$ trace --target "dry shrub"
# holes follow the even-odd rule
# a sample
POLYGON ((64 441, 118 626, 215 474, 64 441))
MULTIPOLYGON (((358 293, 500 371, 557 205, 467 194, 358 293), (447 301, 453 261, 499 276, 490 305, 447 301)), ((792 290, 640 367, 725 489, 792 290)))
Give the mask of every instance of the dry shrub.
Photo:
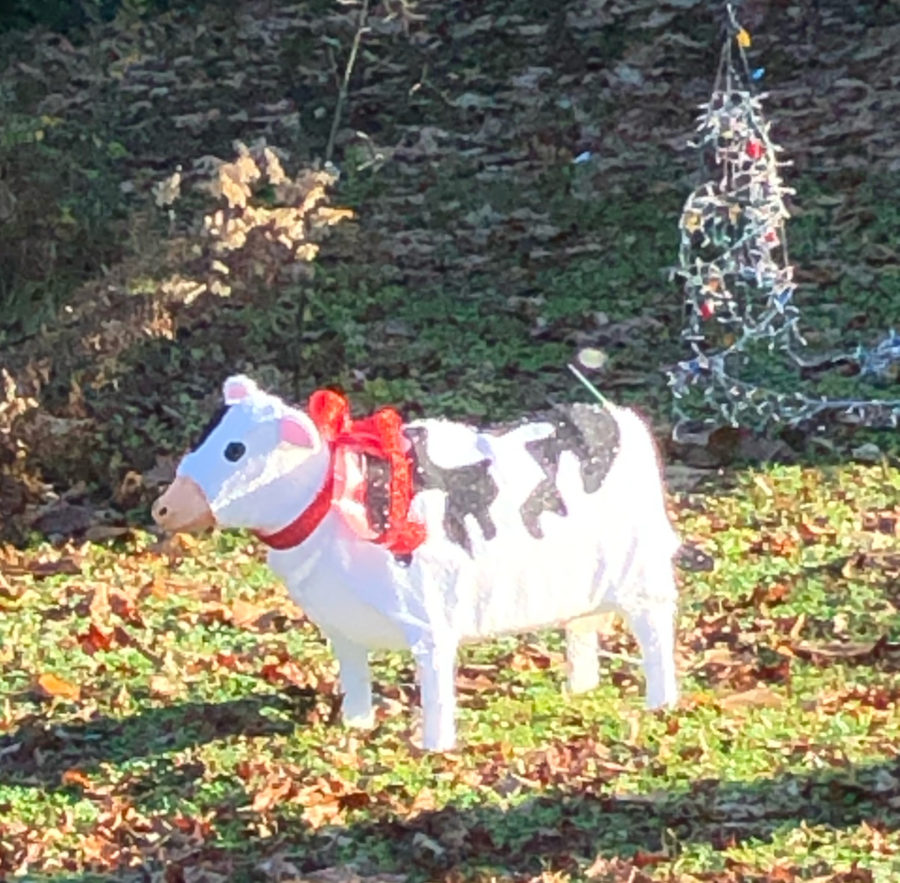
MULTIPOLYGON (((132 230, 144 231, 135 253, 78 291, 64 320, 13 353, 10 371, 3 371, 0 404, 0 506, 18 525, 0 524, 0 537, 21 534, 37 511, 31 504, 47 500, 48 480, 59 493, 81 488, 113 498, 127 472, 152 470, 158 452, 173 446, 164 433, 180 431, 185 415, 172 407, 172 390, 177 387, 199 402, 214 389, 214 373, 240 361, 248 369, 253 357, 246 351, 244 306, 261 307, 285 287, 309 279, 322 242, 333 226, 354 216, 350 210, 330 207, 328 193, 337 176, 330 171, 303 169, 292 178, 282 167, 283 153, 261 141, 249 147, 238 142, 232 161, 206 155, 155 187, 156 205, 132 216, 132 230), (191 362, 195 376, 185 378, 183 368, 169 359, 173 348, 185 353, 178 340, 183 333, 191 339, 189 352, 219 352, 191 362), (162 241, 155 234, 151 212, 170 211, 171 235, 162 241), (144 416, 156 421, 148 431, 144 416)), ((271 340, 272 350, 285 349, 290 341, 271 340)))
POLYGON ((15 525, 17 518, 25 513, 29 505, 42 498, 47 489, 29 470, 27 465, 30 451, 29 444, 19 431, 18 427, 26 416, 36 414, 39 405, 37 395, 40 389, 40 377, 38 371, 32 367, 20 381, 4 368, 0 368, 0 536, 21 534, 23 525, 17 532, 15 525))
MULTIPOLYGON (((203 216, 203 228, 206 246, 207 276, 204 286, 194 290, 193 299, 206 290, 221 297, 267 286, 312 278, 311 262, 318 256, 321 242, 329 228, 354 216, 351 210, 328 205, 328 191, 336 183, 337 175, 329 170, 302 169, 293 179, 285 173, 278 152, 262 140, 251 147, 236 142, 237 158, 230 162, 213 160, 210 178, 200 181, 196 187, 226 204, 203 216)), ((209 157, 200 161, 209 167, 209 157)))

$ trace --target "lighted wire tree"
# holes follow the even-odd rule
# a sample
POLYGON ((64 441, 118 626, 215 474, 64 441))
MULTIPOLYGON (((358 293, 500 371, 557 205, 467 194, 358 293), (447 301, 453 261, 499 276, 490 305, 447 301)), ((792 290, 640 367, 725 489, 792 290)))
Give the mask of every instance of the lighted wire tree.
MULTIPOLYGON (((744 425, 761 430, 773 422, 801 423, 827 411, 844 411, 860 423, 897 426, 900 402, 812 397, 797 391, 795 381, 773 390, 769 385, 775 375, 798 374, 801 367, 833 361, 834 355, 811 359, 799 330, 800 311, 794 303, 795 285, 787 247, 785 196, 794 192, 783 184, 779 170, 790 162, 780 159, 781 149, 772 139, 762 105, 765 93, 755 94, 755 85, 765 72, 750 67, 746 52, 752 38, 738 23, 732 3, 726 4, 727 33, 712 94, 702 109, 693 146, 700 151, 708 178, 687 197, 679 222, 680 243, 678 263, 672 274, 683 282, 685 314, 682 335, 692 354, 669 372, 677 421, 699 417, 707 424, 744 425)), ((900 337, 893 332, 874 350, 853 353, 862 373, 879 374, 891 362, 900 361, 900 337)))

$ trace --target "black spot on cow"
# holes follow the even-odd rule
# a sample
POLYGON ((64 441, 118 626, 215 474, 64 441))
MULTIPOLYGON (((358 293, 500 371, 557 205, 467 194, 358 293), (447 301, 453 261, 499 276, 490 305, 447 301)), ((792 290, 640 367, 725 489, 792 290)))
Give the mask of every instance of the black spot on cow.
POLYGON ((556 435, 560 440, 561 450, 573 450, 580 462, 580 469, 585 491, 590 494, 598 490, 607 476, 619 452, 620 440, 619 424, 609 409, 598 406, 583 404, 576 404, 558 410, 564 411, 568 419, 557 431, 556 435))
MULTIPOLYGON (((364 458, 365 492, 365 505, 367 520, 370 527, 380 534, 386 531, 390 525, 390 468, 388 463, 383 459, 366 454, 364 458)), ((412 554, 400 554, 394 553, 396 562, 405 567, 412 562, 412 554)))
POLYGON ((390 469, 388 463, 383 459, 365 454, 364 461, 366 490, 365 491, 365 505, 368 524, 379 533, 383 533, 389 526, 390 484, 390 469))
POLYGON ((591 494, 599 489, 610 470, 618 452, 620 439, 618 423, 608 409, 584 404, 557 406, 544 419, 554 425, 554 432, 545 438, 525 443, 525 447, 537 461, 555 487, 560 457, 564 451, 571 451, 578 460, 585 493, 591 494))
POLYGON ((198 450, 205 442, 226 415, 230 407, 229 405, 223 405, 217 410, 208 423, 201 432, 198 438, 191 448, 192 452, 198 450))
POLYGON ((545 438, 524 443, 525 447, 544 471, 546 478, 538 484, 520 508, 524 525, 532 536, 540 539, 543 535, 539 521, 540 515, 546 510, 565 516, 567 509, 557 486, 557 475, 561 453, 571 451, 577 457, 585 492, 590 494, 598 490, 611 468, 619 449, 619 427, 613 415, 606 409, 584 404, 558 406, 542 418, 535 418, 535 422, 546 421, 554 426, 553 432, 545 438))
POLYGON ((478 462, 457 467, 447 468, 440 467, 431 460, 427 448, 428 434, 426 428, 417 427, 404 430, 412 445, 410 454, 413 461, 413 478, 414 494, 429 489, 440 489, 446 496, 443 526, 449 539, 462 547, 469 555, 473 555, 471 543, 465 524, 465 515, 472 515, 476 520, 485 538, 489 540, 496 536, 496 528, 490 516, 489 508, 498 495, 499 489, 489 472, 490 460, 486 458, 478 462))
MULTIPOLYGON (((554 428, 545 438, 524 443, 524 447, 540 466, 545 476, 533 489, 519 509, 526 531, 537 540, 544 536, 539 522, 541 514, 548 511, 565 517, 569 513, 557 485, 557 476, 560 458, 564 451, 571 451, 577 459, 585 492, 590 494, 598 490, 611 468, 619 449, 619 428, 614 416, 606 409, 586 404, 564 405, 520 421, 481 428, 478 432, 501 436, 530 423, 548 423, 554 428)), ((434 463, 428 454, 428 433, 424 427, 406 428, 404 433, 411 443, 414 494, 429 489, 440 489, 446 496, 443 524, 446 535, 472 555, 472 548, 465 524, 466 514, 475 518, 487 540, 495 537, 497 532, 488 509, 498 496, 499 488, 489 472, 490 459, 458 467, 444 468, 434 463)), ((388 526, 390 473, 386 461, 367 456, 365 464, 367 518, 373 529, 382 533, 388 526)))
POLYGON ((520 514, 524 525, 530 534, 537 539, 541 539, 543 535, 539 520, 542 512, 549 511, 563 516, 567 516, 567 509, 560 493, 550 478, 543 480, 531 493, 520 508, 520 514))

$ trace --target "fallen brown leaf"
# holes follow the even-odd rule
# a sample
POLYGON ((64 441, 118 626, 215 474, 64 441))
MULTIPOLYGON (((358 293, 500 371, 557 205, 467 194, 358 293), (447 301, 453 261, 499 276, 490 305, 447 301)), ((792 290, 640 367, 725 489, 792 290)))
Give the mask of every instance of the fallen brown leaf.
POLYGON ((361 790, 356 790, 340 796, 339 803, 341 809, 355 809, 364 808, 370 805, 373 801, 372 797, 366 792, 361 790))
POLYGON ((633 857, 632 861, 636 867, 641 868, 647 867, 671 861, 672 857, 665 853, 661 852, 646 852, 638 850, 633 857))
POLYGON ((89 626, 88 631, 78 636, 78 641, 81 646, 83 651, 89 655, 93 655, 99 651, 105 651, 109 650, 113 642, 114 636, 113 630, 108 632, 103 630, 92 621, 89 626))
POLYGON ((735 710, 747 708, 774 708, 781 707, 784 703, 784 697, 767 687, 761 686, 719 698, 718 703, 723 710, 735 710))
POLYGON ((456 678, 456 689, 460 694, 473 693, 479 693, 491 688, 495 682, 497 671, 496 666, 488 665, 471 665, 459 666, 456 678), (488 673, 494 674, 494 678, 490 677, 488 673))
POLYGON ((92 542, 99 542, 104 540, 120 538, 132 534, 132 529, 126 525, 113 525, 100 524, 93 525, 87 529, 84 535, 85 540, 92 542))
POLYGON ((237 668, 240 662, 240 658, 237 654, 221 651, 216 654, 215 659, 216 665, 219 667, 234 670, 237 668))
POLYGON ((109 604, 112 612, 129 622, 136 625, 143 626, 143 620, 136 605, 134 598, 120 590, 114 589, 109 597, 109 604))
POLYGON ((820 542, 825 539, 833 540, 837 533, 834 527, 826 524, 824 525, 817 524, 806 521, 801 521, 798 526, 798 533, 803 540, 809 544, 820 542))
POLYGON ((231 617, 233 625, 238 628, 249 628, 256 624, 260 618, 269 612, 267 609, 239 599, 236 599, 231 606, 231 617))
POLYGON ((166 699, 170 698, 176 695, 180 692, 180 687, 164 675, 152 675, 149 681, 149 688, 151 695, 157 698, 166 699))
POLYGON ((251 804, 251 809, 258 813, 264 813, 286 798, 294 787, 294 781, 282 774, 278 774, 269 779, 255 792, 251 804))
POLYGON ((72 701, 79 701, 81 697, 81 687, 71 683, 52 673, 46 673, 39 676, 37 683, 38 688, 49 698, 61 698, 68 699, 72 701))
POLYGON ((278 684, 288 683, 301 688, 316 688, 318 684, 318 678, 311 672, 302 668, 293 659, 278 663, 269 663, 263 666, 260 673, 269 683, 278 684))
POLYGON ((846 642, 836 641, 818 644, 804 641, 793 644, 794 651, 798 656, 816 661, 825 661, 839 659, 860 661, 874 656, 883 651, 894 649, 895 645, 891 644, 883 637, 876 641, 868 642, 846 642))
POLYGON ((85 862, 91 865, 107 868, 112 868, 117 866, 120 853, 120 849, 113 839, 104 831, 99 830, 81 838, 80 846, 85 862))
POLYGON ((88 601, 88 611, 92 622, 97 623, 98 622, 103 623, 109 621, 111 614, 111 609, 108 588, 104 583, 100 583, 93 590, 88 601))
POLYGON ((74 558, 69 556, 65 556, 55 560, 35 562, 29 562, 26 566, 27 572, 37 579, 43 579, 51 576, 60 575, 77 575, 81 573, 81 564, 74 558))
POLYGON ((64 771, 61 777, 61 781, 63 785, 77 785, 89 790, 92 786, 90 779, 82 772, 77 769, 73 768, 64 771))

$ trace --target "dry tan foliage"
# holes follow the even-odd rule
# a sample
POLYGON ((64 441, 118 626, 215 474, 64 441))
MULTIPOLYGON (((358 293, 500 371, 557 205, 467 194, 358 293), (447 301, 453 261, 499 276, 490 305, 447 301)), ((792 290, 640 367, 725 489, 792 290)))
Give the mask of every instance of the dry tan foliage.
MULTIPOLYGON (((109 404, 98 411, 96 391, 116 388, 123 382, 140 385, 132 363, 150 340, 175 339, 179 329, 205 322, 210 310, 219 311, 219 297, 257 302, 262 294, 280 292, 285 284, 309 278, 322 241, 330 229, 353 216, 353 211, 329 206, 329 191, 337 177, 329 170, 303 169, 292 178, 284 169, 285 153, 261 140, 248 146, 237 141, 232 161, 205 154, 159 181, 150 194, 157 207, 134 211, 129 222, 131 256, 82 288, 66 309, 66 319, 35 338, 0 375, 0 535, 8 535, 12 518, 24 530, 53 498, 42 478, 50 478, 64 494, 85 480, 119 488, 124 474, 136 467, 133 450, 99 463, 88 464, 88 455, 107 431, 109 404), (45 388, 50 378, 66 378, 69 393, 54 390, 55 405, 49 406, 45 388), (195 216, 196 202, 188 205, 186 195, 198 192, 217 202, 195 216), (172 234, 165 240, 158 235, 160 209, 172 219, 172 234)), ((142 489, 129 494, 129 505, 139 503, 142 489)))
POLYGON ((0 396, 0 436, 9 436, 12 431, 12 427, 16 419, 38 405, 37 399, 32 395, 22 393, 16 380, 5 368, 0 368, 0 381, 2 381, 2 396, 0 396))
POLYGON ((207 291, 225 297, 248 284, 272 285, 281 280, 292 281, 310 277, 310 264, 318 254, 321 240, 325 229, 355 216, 351 210, 329 207, 328 192, 336 180, 336 174, 327 170, 302 169, 293 179, 286 175, 277 151, 261 141, 249 147, 238 141, 236 159, 230 163, 204 156, 200 163, 211 170, 211 178, 200 182, 196 187, 226 204, 203 216, 203 225, 209 253, 207 291), (272 204, 266 204, 257 194, 264 187, 271 188, 272 204))
POLYGON ((38 396, 46 366, 29 365, 26 370, 15 376, 4 368, 0 368, 0 533, 5 532, 7 519, 11 519, 25 511, 28 504, 44 496, 47 489, 37 478, 30 475, 27 466, 29 442, 19 429, 25 419, 36 414, 39 405, 38 396))

